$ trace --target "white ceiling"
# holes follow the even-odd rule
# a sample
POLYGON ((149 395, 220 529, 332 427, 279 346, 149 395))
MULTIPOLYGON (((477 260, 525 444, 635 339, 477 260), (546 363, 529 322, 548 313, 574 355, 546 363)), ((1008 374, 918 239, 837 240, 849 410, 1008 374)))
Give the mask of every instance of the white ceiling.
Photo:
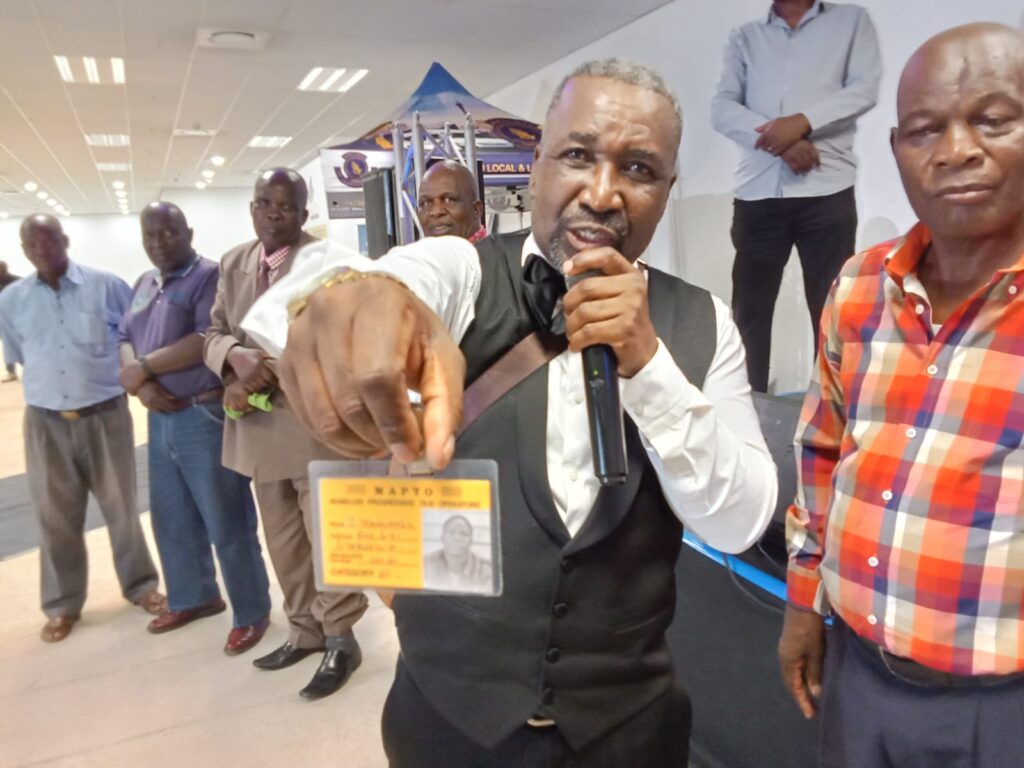
POLYGON ((209 188, 249 186, 256 170, 272 165, 298 165, 312 159, 317 148, 355 138, 375 125, 411 93, 434 59, 446 66, 472 93, 484 96, 666 4, 665 0, 262 0, 0 0, 0 212, 16 218, 50 208, 22 186, 32 180, 75 214, 117 212, 112 181, 124 180, 132 212, 154 199, 164 187, 192 187, 215 154, 227 158, 209 188), (369 69, 369 74, 346 94, 298 91, 296 87, 313 66, 369 69), (197 45, 199 29, 246 30, 266 35, 265 48, 257 51, 217 49, 197 45), (295 138, 282 149, 255 149, 245 146, 254 135, 287 135, 295 138), (129 147, 88 146, 84 134, 128 134, 129 147), (82 83, 81 56, 96 56, 105 84, 82 83), (72 57, 77 82, 63 83, 53 56, 72 57), (110 85, 110 57, 124 58, 127 85, 110 85), (173 137, 175 128, 216 129, 214 137, 173 137), (97 162, 128 162, 132 170, 118 173, 97 171, 97 162))

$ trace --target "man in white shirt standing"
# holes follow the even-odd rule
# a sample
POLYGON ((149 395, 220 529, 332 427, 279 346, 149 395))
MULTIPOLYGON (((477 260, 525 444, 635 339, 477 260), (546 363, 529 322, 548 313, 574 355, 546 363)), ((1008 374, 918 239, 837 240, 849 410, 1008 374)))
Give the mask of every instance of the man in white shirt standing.
POLYGON ((586 63, 559 84, 548 112, 531 179, 534 207, 532 233, 489 237, 474 246, 459 238, 441 237, 398 248, 373 263, 325 243, 310 247, 291 275, 254 306, 243 325, 275 351, 286 344, 280 378, 300 419, 324 442, 347 456, 362 457, 388 450, 402 462, 424 453, 435 468, 455 458, 493 458, 498 462, 504 592, 499 598, 400 595, 393 601, 402 654, 383 717, 384 743, 392 768, 424 768, 441 765, 624 765, 652 768, 687 764, 690 702, 676 682, 664 635, 675 611, 674 570, 684 524, 716 547, 735 552, 750 546, 767 526, 777 491, 776 477, 750 399, 741 341, 724 305, 702 290, 638 263, 664 210, 673 183, 682 123, 677 101, 658 74, 642 66, 613 59, 586 63), (601 487, 592 469, 579 349, 595 344, 611 345, 618 358, 629 468, 625 485, 601 487), (531 332, 562 351, 489 407, 458 438, 463 388, 531 332), (340 265, 368 273, 312 292, 289 329, 285 318, 327 269, 340 265), (407 399, 407 386, 421 392, 424 406, 422 432, 407 399), (565 276, 593 272, 565 293, 565 276))
POLYGON ((755 391, 768 391, 772 318, 783 272, 795 244, 798 251, 815 343, 826 296, 843 263, 855 252, 857 217, 853 186, 857 167, 853 147, 857 119, 876 104, 881 71, 879 47, 871 19, 861 6, 817 0, 775 0, 766 16, 733 30, 727 43, 720 81, 711 105, 713 127, 740 147, 731 235, 735 248, 732 307, 746 350, 751 385, 755 391))

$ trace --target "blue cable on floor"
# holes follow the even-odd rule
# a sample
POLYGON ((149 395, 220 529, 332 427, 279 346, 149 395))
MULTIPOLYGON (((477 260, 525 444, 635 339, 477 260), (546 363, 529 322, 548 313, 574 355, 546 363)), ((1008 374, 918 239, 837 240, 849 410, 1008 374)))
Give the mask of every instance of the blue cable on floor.
POLYGON ((694 550, 723 566, 731 569, 735 574, 776 598, 782 602, 786 602, 786 586, 784 582, 734 556, 725 554, 705 544, 687 531, 684 531, 683 541, 694 550))

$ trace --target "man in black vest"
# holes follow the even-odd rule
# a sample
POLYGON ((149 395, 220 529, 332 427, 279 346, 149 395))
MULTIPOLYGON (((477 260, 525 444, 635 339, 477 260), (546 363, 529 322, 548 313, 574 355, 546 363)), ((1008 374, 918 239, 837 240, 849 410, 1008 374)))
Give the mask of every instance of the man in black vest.
POLYGON ((383 718, 384 747, 394 768, 449 766, 687 766, 690 702, 676 682, 664 635, 675 610, 673 571, 684 523, 716 548, 740 551, 758 539, 775 504, 776 478, 750 400, 742 344, 726 307, 706 292, 638 263, 663 213, 675 176, 682 121, 676 100, 656 72, 615 59, 584 64, 557 87, 531 176, 534 205, 532 232, 486 238, 475 247, 456 237, 429 238, 371 262, 326 243, 312 246, 303 265, 250 311, 244 326, 274 350, 286 345, 280 378, 299 417, 324 442, 353 458, 388 451, 404 462, 423 453, 440 468, 454 457, 498 460, 504 590, 500 598, 401 595, 393 601, 402 654, 383 718), (616 351, 627 426, 628 478, 625 485, 601 488, 592 471, 579 349, 606 343, 616 351), (534 330, 562 351, 502 397, 455 440, 461 418, 463 388, 534 330), (373 273, 316 290, 327 263, 373 273), (421 391, 424 406, 422 431, 408 401, 407 385, 421 391), (596 271, 565 293, 564 276, 596 271), (280 318, 287 304, 297 316, 289 332, 280 318))

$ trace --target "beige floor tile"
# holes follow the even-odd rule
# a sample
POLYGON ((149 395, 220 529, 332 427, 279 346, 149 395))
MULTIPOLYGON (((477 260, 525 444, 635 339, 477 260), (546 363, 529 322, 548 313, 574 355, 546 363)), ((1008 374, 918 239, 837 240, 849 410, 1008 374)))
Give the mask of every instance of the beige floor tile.
MULTIPOLYGON (((229 659, 220 651, 231 623, 228 612, 157 637, 144 631, 149 616, 122 600, 110 560, 110 546, 104 529, 87 534, 91 563, 90 594, 82 619, 65 642, 48 646, 37 638, 44 619, 38 608, 38 555, 30 553, 0 562, 0 599, 5 617, 0 626, 0 768, 47 766, 55 768, 207 768, 239 764, 257 766, 377 768, 386 764, 380 743, 379 718, 397 656, 397 641, 390 612, 373 595, 370 608, 355 630, 364 652, 364 663, 341 692, 319 702, 302 701, 297 694, 316 670, 316 656, 286 670, 266 673, 251 667, 251 659, 274 648, 287 637, 286 622, 278 606, 272 614, 272 627, 260 645, 245 655, 229 659)), ((274 583, 273 601, 280 607, 281 596, 274 583)))

